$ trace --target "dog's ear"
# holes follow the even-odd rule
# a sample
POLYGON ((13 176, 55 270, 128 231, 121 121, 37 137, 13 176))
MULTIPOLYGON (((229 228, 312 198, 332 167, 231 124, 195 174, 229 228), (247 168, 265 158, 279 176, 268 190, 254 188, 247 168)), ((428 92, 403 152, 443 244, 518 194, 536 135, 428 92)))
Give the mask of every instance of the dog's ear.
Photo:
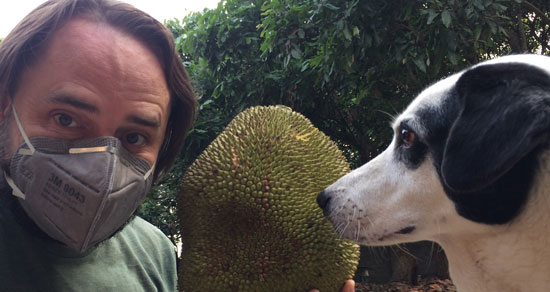
POLYGON ((547 72, 530 65, 519 63, 498 63, 478 66, 465 72, 456 83, 456 93, 461 109, 449 132, 446 143, 441 164, 441 175, 446 188, 458 193, 478 191, 492 184, 535 148, 548 141, 550 126, 550 77, 547 72))

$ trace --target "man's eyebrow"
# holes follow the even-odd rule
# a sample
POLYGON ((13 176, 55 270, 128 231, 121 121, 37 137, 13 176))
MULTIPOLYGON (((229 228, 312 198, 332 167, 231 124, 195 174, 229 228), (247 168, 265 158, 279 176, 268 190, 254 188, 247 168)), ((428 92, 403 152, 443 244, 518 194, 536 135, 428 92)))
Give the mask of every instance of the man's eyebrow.
MULTIPOLYGON (((67 104, 74 107, 93 113, 98 113, 99 109, 94 105, 87 102, 79 99, 72 96, 60 93, 54 93, 48 98, 55 102, 67 104)), ((144 126, 153 128, 157 128, 161 126, 160 120, 154 117, 148 118, 143 117, 135 115, 129 115, 126 119, 127 121, 144 126)))
POLYGON ((160 121, 156 118, 146 118, 135 115, 129 115, 126 119, 127 121, 144 126, 153 128, 157 128, 161 126, 161 125, 160 121))
POLYGON ((52 94, 49 98, 53 101, 55 102, 67 104, 73 107, 87 111, 92 113, 96 113, 100 110, 94 105, 74 97, 68 95, 62 94, 52 94))

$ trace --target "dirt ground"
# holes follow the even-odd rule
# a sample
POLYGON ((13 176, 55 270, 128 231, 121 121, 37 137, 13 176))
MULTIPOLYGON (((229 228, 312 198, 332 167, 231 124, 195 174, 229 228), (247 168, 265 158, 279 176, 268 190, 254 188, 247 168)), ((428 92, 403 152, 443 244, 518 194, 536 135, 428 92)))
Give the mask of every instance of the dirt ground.
POLYGON ((413 286, 400 283, 380 284, 368 283, 364 284, 362 283, 356 284, 356 292, 455 292, 457 291, 455 287, 449 279, 424 279, 419 281, 418 285, 413 286))

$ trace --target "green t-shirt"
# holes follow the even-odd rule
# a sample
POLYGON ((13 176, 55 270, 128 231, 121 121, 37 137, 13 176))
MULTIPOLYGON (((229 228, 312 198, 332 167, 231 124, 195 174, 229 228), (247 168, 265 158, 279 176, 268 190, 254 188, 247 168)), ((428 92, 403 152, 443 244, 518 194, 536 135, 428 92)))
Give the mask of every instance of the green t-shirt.
POLYGON ((37 228, 34 224, 30 224, 28 217, 20 215, 21 209, 5 190, 0 192, 0 292, 67 291, 121 292, 126 291, 176 291, 176 260, 174 247, 168 238, 157 228, 139 217, 135 218, 116 235, 102 243, 96 248, 83 255, 69 250, 47 238, 32 228, 37 228))

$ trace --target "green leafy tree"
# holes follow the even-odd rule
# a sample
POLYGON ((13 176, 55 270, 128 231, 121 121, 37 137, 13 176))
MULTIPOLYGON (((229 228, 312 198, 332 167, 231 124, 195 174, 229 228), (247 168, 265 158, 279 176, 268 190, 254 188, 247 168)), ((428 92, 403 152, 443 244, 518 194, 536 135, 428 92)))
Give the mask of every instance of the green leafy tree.
POLYGON ((182 23, 170 20, 167 24, 177 37, 179 47, 201 97, 201 110, 196 129, 198 147, 192 150, 203 149, 233 116, 247 107, 259 104, 286 104, 305 114, 319 127, 341 145, 354 165, 362 164, 380 152, 387 144, 391 135, 387 125, 392 115, 401 110, 424 86, 444 76, 487 58, 513 52, 537 51, 548 53, 547 17, 548 5, 545 1, 534 2, 502 0, 480 0, 458 1, 444 0, 408 1, 362 1, 334 0, 254 1, 228 0, 215 9, 189 15, 182 23))
POLYGON ((545 0, 397 0, 393 1, 381 0, 227 0, 220 3, 217 8, 190 14, 181 20, 170 20, 165 23, 175 36, 177 45, 194 85, 200 104, 199 115, 173 171, 154 189, 142 208, 142 216, 158 226, 175 241, 179 238, 175 215, 175 200, 180 179, 186 168, 222 130, 237 113, 252 105, 285 104, 304 114, 318 127, 340 145, 353 167, 363 164, 383 150, 389 144, 392 134, 388 125, 394 115, 401 111, 423 87, 445 76, 485 59, 504 54, 528 52, 550 54, 550 3, 545 0))

